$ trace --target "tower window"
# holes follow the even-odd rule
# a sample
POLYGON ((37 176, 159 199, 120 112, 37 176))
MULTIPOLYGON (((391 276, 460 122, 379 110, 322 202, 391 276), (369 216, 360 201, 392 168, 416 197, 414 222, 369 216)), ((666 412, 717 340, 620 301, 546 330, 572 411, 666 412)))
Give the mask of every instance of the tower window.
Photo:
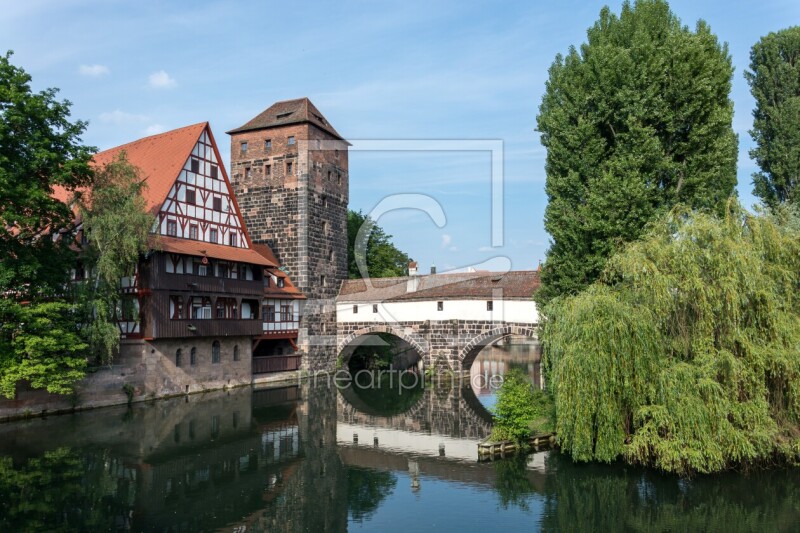
POLYGON ((249 179, 251 176, 251 169, 250 167, 246 167, 244 173, 244 175, 245 179, 249 179))
POLYGON ((235 345, 233 351, 233 360, 235 361, 239 361, 240 359, 239 350, 239 346, 237 345, 235 345))
POLYGON ((266 139, 265 142, 265 150, 270 150, 272 146, 272 142, 271 139, 266 139))
POLYGON ((328 253, 328 261, 333 261, 335 256, 334 252, 331 248, 328 253))
POLYGON ((292 174, 293 166, 292 162, 287 162, 286 165, 286 173, 287 175, 291 175, 292 174))
POLYGON ((326 196, 323 196, 322 199, 322 203, 323 207, 328 207, 328 200, 326 196))
POLYGON ((341 184, 341 173, 337 172, 337 183, 340 184, 341 184))
POLYGON ((335 158, 339 159, 339 151, 337 148, 335 151, 335 158))
POLYGON ((328 176, 328 180, 331 181, 332 177, 332 172, 330 171, 328 171, 327 176, 328 176))
POLYGON ((199 160, 192 157, 190 166, 191 172, 195 173, 199 173, 199 160))
POLYGON ((325 275, 321 275, 320 278, 320 284, 322 287, 326 287, 326 279, 325 275))
POLYGON ((196 190, 194 189, 187 188, 185 195, 185 198, 187 203, 192 205, 196 204, 196 190))
POLYGON ((270 177, 271 175, 271 165, 265 165, 265 172, 264 170, 265 176, 270 177))
POLYGON ((288 139, 288 145, 295 145, 296 143, 296 141, 295 136, 289 136, 288 139))
POLYGON ((328 223, 329 222, 325 221, 323 223, 323 230, 324 234, 328 235, 328 223))
POLYGON ((248 148, 248 143, 246 142, 242 142, 240 143, 241 153, 246 153, 248 148))

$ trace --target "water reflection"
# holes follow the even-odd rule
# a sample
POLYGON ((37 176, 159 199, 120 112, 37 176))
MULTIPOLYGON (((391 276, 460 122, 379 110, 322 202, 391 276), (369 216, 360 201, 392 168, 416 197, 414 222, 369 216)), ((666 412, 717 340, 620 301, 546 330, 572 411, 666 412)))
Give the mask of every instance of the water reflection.
POLYGON ((583 531, 588 530, 795 530, 800 520, 800 482, 795 471, 737 474, 685 480, 621 466, 576 465, 557 454, 540 454, 492 463, 477 463, 475 444, 490 427, 470 386, 413 390, 405 412, 373 405, 364 412, 358 408, 370 404, 372 397, 340 394, 334 387, 303 385, 254 392, 246 389, 135 406, 132 410, 112 409, 0 425, 0 531, 58 530, 65 531, 208 531, 215 530, 260 531, 433 530, 450 531, 503 528, 583 531))
POLYGON ((510 369, 518 369, 528 375, 534 385, 540 388, 544 385, 540 364, 541 356, 541 349, 539 343, 523 337, 507 337, 481 350, 470 368, 470 381, 474 394, 487 409, 493 408, 497 391, 502 384, 502 378, 510 369))

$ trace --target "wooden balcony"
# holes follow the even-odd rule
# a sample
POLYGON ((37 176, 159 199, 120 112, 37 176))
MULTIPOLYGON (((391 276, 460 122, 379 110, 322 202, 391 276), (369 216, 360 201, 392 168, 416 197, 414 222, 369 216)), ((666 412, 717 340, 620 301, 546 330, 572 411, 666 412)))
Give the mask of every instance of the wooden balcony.
POLYGON ((260 374, 300 370, 301 360, 301 355, 273 355, 275 356, 253 357, 252 363, 252 370, 253 374, 260 374))
POLYGON ((220 293, 232 296, 261 296, 263 292, 263 282, 259 280, 246 280, 186 274, 173 274, 163 273, 157 276, 152 276, 150 280, 150 288, 154 290, 168 290, 172 292, 220 293))
POLYGON ((204 337, 247 336, 256 336, 261 334, 261 322, 257 320, 229 319, 187 319, 171 320, 160 320, 154 324, 152 333, 149 337, 158 338, 204 337))

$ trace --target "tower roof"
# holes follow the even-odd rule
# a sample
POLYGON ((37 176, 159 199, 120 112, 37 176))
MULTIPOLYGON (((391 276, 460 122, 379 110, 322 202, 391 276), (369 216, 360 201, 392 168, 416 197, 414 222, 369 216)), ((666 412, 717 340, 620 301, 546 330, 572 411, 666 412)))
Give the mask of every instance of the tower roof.
POLYGON ((341 140, 345 140, 306 96, 302 98, 277 102, 240 127, 225 132, 231 134, 301 123, 310 123, 341 140))

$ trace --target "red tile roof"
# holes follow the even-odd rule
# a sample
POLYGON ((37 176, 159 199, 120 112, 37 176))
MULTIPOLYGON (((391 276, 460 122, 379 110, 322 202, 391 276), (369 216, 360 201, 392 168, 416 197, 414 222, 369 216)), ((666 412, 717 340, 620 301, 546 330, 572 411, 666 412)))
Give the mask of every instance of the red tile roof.
POLYGON ((152 248, 163 252, 184 254, 201 257, 205 256, 211 258, 254 264, 269 267, 276 267, 278 265, 252 249, 240 248, 205 242, 166 236, 151 236, 150 244, 152 248))
POLYGON ((504 273, 483 271, 482 272, 461 273, 369 279, 369 286, 365 280, 344 280, 336 301, 343 302, 434 300, 456 299, 492 299, 498 290, 502 291, 502 299, 530 299, 540 285, 539 271, 513 271, 504 273), (416 290, 409 291, 409 285, 417 284, 416 290))
POLYGON ((277 268, 278 261, 270 247, 262 243, 257 243, 253 245, 253 249, 275 265, 277 267, 264 270, 284 280, 284 287, 278 287, 272 283, 264 289, 264 297, 281 298, 302 299, 306 298, 293 283, 287 273, 277 268))

